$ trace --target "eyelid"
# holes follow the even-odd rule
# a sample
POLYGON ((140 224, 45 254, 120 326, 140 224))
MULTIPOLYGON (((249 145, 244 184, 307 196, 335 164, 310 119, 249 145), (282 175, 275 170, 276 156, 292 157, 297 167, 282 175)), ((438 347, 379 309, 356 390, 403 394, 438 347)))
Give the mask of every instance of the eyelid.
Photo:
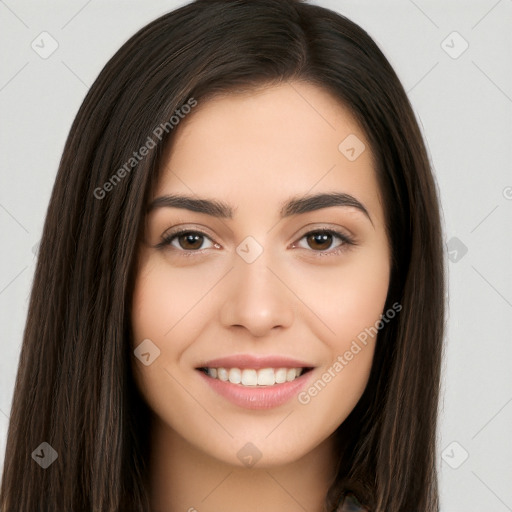
MULTIPOLYGON (((316 223, 317 224, 309 225, 304 227, 301 234, 294 237, 295 241, 291 243, 293 248, 305 249, 315 255, 337 254, 353 245, 357 245, 357 239, 351 234, 344 233, 339 226, 329 228, 329 225, 316 223), (326 233, 338 238, 342 243, 334 248, 323 251, 318 251, 296 246, 305 236, 314 233, 326 233)), ((162 240, 154 247, 158 249, 168 247, 172 247, 170 241, 183 234, 190 233, 199 234, 211 241, 213 245, 221 246, 202 228, 191 226, 185 227, 176 227, 168 229, 162 236, 162 240)), ((173 250, 185 256, 201 255, 205 251, 212 248, 193 250, 178 249, 172 246, 173 250)))
POLYGON ((324 227, 310 227, 302 235, 297 237, 297 242, 293 242, 292 247, 305 250, 307 254, 307 257, 314 258, 324 257, 327 256, 338 257, 358 245, 356 238, 352 235, 345 234, 340 228, 324 227), (317 251, 310 248, 297 246, 308 234, 326 233, 338 239, 342 242, 333 248, 325 250, 317 251))
MULTIPOLYGON (((169 229, 165 231, 161 237, 161 241, 153 247, 160 249, 171 245, 170 240, 175 238, 183 234, 188 233, 192 233, 199 234, 207 238, 211 241, 213 245, 219 245, 214 241, 212 236, 205 231, 205 228, 200 228, 192 226, 180 227, 182 226, 178 226, 169 229)), ((201 254, 205 249, 193 251, 181 249, 177 249, 173 247, 176 251, 181 252, 186 254, 197 253, 201 254)))
POLYGON ((329 232, 341 235, 341 236, 354 242, 355 243, 357 239, 354 233, 348 229, 344 227, 337 225, 329 223, 312 223, 305 226, 300 230, 298 235, 294 235, 295 238, 301 238, 308 234, 312 232, 329 232))

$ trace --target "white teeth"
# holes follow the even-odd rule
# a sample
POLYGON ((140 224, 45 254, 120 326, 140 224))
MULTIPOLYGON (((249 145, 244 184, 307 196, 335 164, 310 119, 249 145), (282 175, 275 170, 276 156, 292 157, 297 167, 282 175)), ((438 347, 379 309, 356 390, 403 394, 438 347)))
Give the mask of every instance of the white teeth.
POLYGON ((229 382, 230 382, 234 384, 240 384, 241 382, 241 370, 237 368, 233 368, 229 370, 229 382))
POLYGON ((296 369, 292 368, 293 369, 288 369, 287 372, 286 378, 287 382, 290 382, 294 380, 296 376, 296 369))
POLYGON ((258 374, 257 374, 256 370, 250 369, 246 369, 241 372, 242 377, 241 380, 241 384, 248 386, 253 386, 259 384, 258 374))
POLYGON ((257 384, 260 385, 274 385, 275 383, 275 374, 273 369, 271 368, 266 368, 258 371, 257 380, 257 384))
MULTIPOLYGON (((229 380, 228 375, 228 371, 224 368, 218 368, 217 371, 217 378, 222 381, 227 381, 229 380)), ((213 375, 209 375, 212 376, 213 378, 213 375)), ((209 369, 208 369, 209 371, 211 370, 209 369)))
POLYGON ((257 370, 255 369, 246 369, 232 368, 228 369, 224 368, 207 368, 207 373, 211 378, 216 378, 222 381, 245 386, 271 386, 276 384, 280 384, 293 381, 303 373, 303 368, 266 368, 257 370))
POLYGON ((284 368, 279 368, 275 373, 275 382, 278 383, 282 383, 286 382, 287 370, 284 368))

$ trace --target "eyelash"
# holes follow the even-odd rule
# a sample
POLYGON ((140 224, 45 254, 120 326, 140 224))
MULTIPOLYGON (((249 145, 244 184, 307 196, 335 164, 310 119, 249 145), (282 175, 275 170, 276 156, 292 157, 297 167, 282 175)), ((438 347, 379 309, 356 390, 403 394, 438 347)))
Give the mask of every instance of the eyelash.
MULTIPOLYGON (((328 255, 337 255, 349 249, 350 246, 356 245, 356 242, 350 237, 338 231, 329 229, 317 229, 305 233, 299 240, 299 241, 308 236, 314 234, 326 234, 331 235, 341 240, 342 243, 336 248, 324 251, 318 251, 310 250, 318 257, 328 255)), ((185 229, 178 229, 162 236, 162 241, 155 246, 157 249, 161 249, 167 246, 171 246, 172 241, 179 236, 186 234, 198 234, 211 240, 211 238, 205 233, 199 230, 185 229)), ((199 254, 202 254, 203 250, 193 250, 177 249, 174 247, 172 248, 186 257, 193 257, 199 254)))

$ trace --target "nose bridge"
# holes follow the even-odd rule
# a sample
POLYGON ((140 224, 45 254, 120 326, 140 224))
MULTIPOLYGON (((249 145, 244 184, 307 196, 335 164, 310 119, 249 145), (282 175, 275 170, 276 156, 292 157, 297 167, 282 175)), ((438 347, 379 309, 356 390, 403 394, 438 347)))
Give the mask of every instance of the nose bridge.
POLYGON ((277 275, 279 266, 273 257, 272 251, 266 249, 249 236, 237 248, 233 271, 229 273, 227 284, 227 297, 222 306, 221 321, 226 327, 233 326, 242 326, 248 329, 254 336, 263 336, 276 326, 289 327, 293 321, 294 315, 293 296, 277 275))

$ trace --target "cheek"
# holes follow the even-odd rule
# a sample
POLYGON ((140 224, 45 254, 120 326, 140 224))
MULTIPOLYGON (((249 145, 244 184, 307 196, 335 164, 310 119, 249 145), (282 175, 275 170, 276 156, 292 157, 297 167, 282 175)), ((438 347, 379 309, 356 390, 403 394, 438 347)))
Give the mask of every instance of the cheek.
POLYGON ((154 257, 149 258, 140 266, 136 279, 133 295, 131 317, 134 349, 145 340, 150 340, 149 352, 155 351, 156 357, 147 365, 134 356, 132 366, 134 377, 141 392, 151 409, 160 417, 170 418, 172 424, 178 422, 182 411, 191 406, 183 392, 182 386, 188 384, 175 377, 180 374, 181 355, 193 341, 202 327, 197 317, 201 305, 199 300, 208 288, 204 278, 194 277, 181 270, 173 271, 165 261, 154 257), (173 407, 169 408, 171 396, 173 407))
POLYGON ((134 351, 144 340, 159 355, 147 366, 134 357, 132 366, 136 381, 149 403, 156 405, 154 400, 159 400, 162 394, 167 401, 169 394, 180 396, 180 386, 172 376, 178 374, 182 375, 184 370, 187 378, 189 368, 183 360, 183 354, 200 336, 202 331, 206 328, 213 314, 210 303, 211 299, 209 294, 220 277, 207 266, 195 266, 173 269, 165 259, 153 256, 144 260, 139 268, 133 293, 131 317, 134 351))
POLYGON ((161 350, 173 350, 177 352, 184 348, 179 346, 179 340, 193 340, 195 328, 199 326, 197 322, 191 321, 201 319, 203 314, 198 314, 202 309, 201 301, 205 298, 214 282, 212 272, 208 274, 196 267, 192 269, 172 269, 165 259, 155 259, 148 261, 140 270, 135 285, 133 297, 131 318, 135 344, 139 343, 146 338, 154 339, 161 350), (187 324, 187 336, 177 336, 185 324, 187 324))
POLYGON ((389 286, 389 265, 385 252, 356 251, 339 265, 302 273, 301 279, 297 281, 297 294, 314 314, 308 315, 310 328, 338 355, 349 349, 352 340, 379 321, 384 308, 389 286))
POLYGON ((308 414, 316 418, 329 430, 336 428, 350 413, 361 397, 367 384, 372 365, 379 328, 386 324, 378 323, 383 313, 389 285, 389 267, 385 252, 365 253, 360 252, 345 265, 314 275, 308 274, 306 279, 301 280, 301 294, 309 299, 308 305, 315 315, 310 316, 309 327, 323 343, 327 349, 325 361, 315 378, 299 397, 299 402, 308 410, 308 414))
POLYGON ((165 270, 159 262, 148 259, 139 269, 134 288, 132 304, 131 320, 134 348, 137 352, 138 346, 144 342, 149 349, 151 360, 148 365, 134 358, 134 372, 142 390, 166 389, 163 381, 167 380, 162 369, 167 367, 170 362, 174 362, 183 349, 184 338, 175 335, 180 326, 179 321, 186 313, 184 309, 189 301, 186 288, 180 287, 179 297, 175 292, 179 284, 176 280, 177 276, 165 270))
POLYGON ((371 369, 374 350, 373 346, 369 345, 357 353, 352 353, 349 349, 351 360, 347 359, 345 353, 336 357, 332 362, 324 366, 304 390, 300 392, 297 398, 299 406, 303 410, 302 415, 305 419, 305 424, 309 423, 312 430, 319 439, 333 432, 342 424, 352 411, 361 397, 366 387, 371 369))

